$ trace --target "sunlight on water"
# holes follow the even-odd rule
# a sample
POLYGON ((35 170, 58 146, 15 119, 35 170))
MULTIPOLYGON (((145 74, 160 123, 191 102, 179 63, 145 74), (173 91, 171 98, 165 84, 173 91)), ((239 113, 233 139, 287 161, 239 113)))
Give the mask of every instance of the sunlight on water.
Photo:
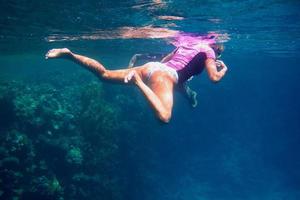
MULTIPOLYGON (((11 41, 10 50, 18 49, 17 41, 27 46, 26 39, 32 45, 32 49, 40 47, 35 43, 40 43, 45 37, 47 41, 59 41, 98 40, 118 38, 155 38, 168 37, 169 32, 175 32, 179 31, 197 33, 201 35, 211 32, 215 32, 228 35, 233 39, 232 43, 228 44, 230 49, 235 52, 238 47, 241 51, 250 52, 254 52, 256 48, 274 55, 277 51, 281 56, 286 55, 299 51, 299 23, 300 17, 298 13, 299 3, 296 1, 290 1, 284 2, 272 0, 258 2, 253 0, 244 2, 216 1, 204 1, 200 3, 197 1, 191 1, 187 4, 180 1, 126 1, 116 3, 112 2, 104 1, 86 3, 78 2, 71 3, 67 2, 57 4, 53 2, 33 4, 25 1, 15 4, 14 1, 8 1, 2 2, 0 18, 1 22, 0 41, 5 44, 7 41, 11 41), (143 29, 150 32, 142 36, 135 33, 137 29, 143 29), (148 30, 147 27, 154 27, 148 30)), ((5 52, 5 49, 2 44, 1 50, 5 52)))

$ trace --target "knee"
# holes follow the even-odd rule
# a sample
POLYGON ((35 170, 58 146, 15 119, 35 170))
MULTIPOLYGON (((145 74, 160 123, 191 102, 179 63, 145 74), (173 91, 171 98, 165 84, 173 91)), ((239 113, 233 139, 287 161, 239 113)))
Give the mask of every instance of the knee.
POLYGON ((110 77, 110 73, 109 70, 103 70, 101 73, 101 77, 105 79, 109 78, 110 77))
POLYGON ((159 113, 158 116, 159 120, 164 123, 169 123, 169 122, 171 118, 171 112, 162 112, 164 113, 159 113))

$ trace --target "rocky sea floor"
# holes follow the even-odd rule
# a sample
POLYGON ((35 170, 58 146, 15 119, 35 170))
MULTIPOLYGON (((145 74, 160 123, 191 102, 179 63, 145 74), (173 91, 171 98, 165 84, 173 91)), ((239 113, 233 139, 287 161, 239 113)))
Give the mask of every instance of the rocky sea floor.
MULTIPOLYGON (((220 93, 210 102, 210 96, 218 92, 204 86, 199 92, 199 104, 195 110, 189 109, 189 102, 177 93, 172 121, 167 125, 160 124, 142 95, 137 88, 124 85, 115 85, 101 82, 90 73, 80 68, 69 70, 66 65, 63 72, 59 67, 48 70, 27 70, 29 74, 22 73, 18 76, 14 73, 14 78, 2 75, 0 79, 0 199, 11 200, 64 200, 100 199, 109 200, 152 200, 156 199, 175 200, 201 199, 206 200, 233 200, 280 199, 299 200, 299 173, 296 152, 299 139, 297 132, 274 131, 273 123, 263 123, 261 111, 238 103, 238 101, 250 104, 252 100, 248 100, 248 91, 244 93, 241 89, 239 99, 233 94, 220 93), (214 103, 218 96, 226 105, 214 103), (232 113, 233 105, 241 108, 232 113), (230 105, 229 96, 234 100, 230 105), (243 93, 247 98, 243 100, 243 93), (218 115, 213 111, 220 111, 218 115)), ((278 107, 275 111, 272 106, 277 103, 263 108, 273 112, 273 116, 280 112, 294 114, 291 110, 278 107)), ((280 127, 286 125, 275 120, 280 127)))
POLYGON ((135 144, 137 135, 136 125, 138 119, 147 117, 143 112, 131 112, 140 107, 139 100, 133 95, 127 94, 137 92, 131 89, 125 93, 118 87, 104 89, 103 84, 86 73, 70 75, 67 79, 62 73, 54 73, 49 76, 33 80, 0 80, 0 125, 1 129, 0 140, 0 199, 94 199, 98 197, 102 199, 123 199, 130 183, 127 170, 131 170, 132 166, 128 166, 131 157, 138 155, 138 150, 135 144), (131 145, 136 148, 129 148, 131 152, 126 152, 131 145))

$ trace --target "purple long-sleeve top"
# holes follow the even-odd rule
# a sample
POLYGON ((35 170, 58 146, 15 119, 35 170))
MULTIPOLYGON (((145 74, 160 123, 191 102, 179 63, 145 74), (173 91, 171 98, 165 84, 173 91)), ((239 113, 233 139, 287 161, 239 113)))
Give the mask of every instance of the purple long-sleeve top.
POLYGON ((208 44, 198 43, 199 44, 186 45, 188 44, 182 45, 177 47, 172 57, 169 61, 165 63, 167 66, 172 68, 176 70, 179 78, 178 83, 182 83, 189 79, 189 78, 193 76, 201 73, 205 67, 205 60, 209 58, 216 59, 215 53, 214 51, 208 44))

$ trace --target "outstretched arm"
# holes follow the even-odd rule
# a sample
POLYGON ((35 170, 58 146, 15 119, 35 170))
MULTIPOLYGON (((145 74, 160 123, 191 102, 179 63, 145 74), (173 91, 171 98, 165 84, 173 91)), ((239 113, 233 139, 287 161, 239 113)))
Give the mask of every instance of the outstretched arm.
POLYGON ((174 50, 166 56, 160 61, 163 63, 168 62, 173 56, 177 50, 177 48, 174 50))
POLYGON ((138 59, 139 60, 144 60, 145 62, 154 61, 159 61, 163 58, 164 58, 166 54, 160 53, 147 53, 145 54, 136 54, 131 58, 129 63, 128 68, 130 68, 134 67, 138 59))
POLYGON ((215 61, 215 60, 211 58, 207 58, 209 59, 206 59, 205 64, 209 77, 213 82, 217 82, 221 80, 226 73, 227 69, 227 66, 221 61, 215 61), (220 70, 217 69, 220 68, 220 70))
POLYGON ((135 67, 134 66, 136 62, 138 57, 142 56, 142 54, 135 54, 135 56, 134 54, 130 60, 128 67, 129 68, 135 67))

